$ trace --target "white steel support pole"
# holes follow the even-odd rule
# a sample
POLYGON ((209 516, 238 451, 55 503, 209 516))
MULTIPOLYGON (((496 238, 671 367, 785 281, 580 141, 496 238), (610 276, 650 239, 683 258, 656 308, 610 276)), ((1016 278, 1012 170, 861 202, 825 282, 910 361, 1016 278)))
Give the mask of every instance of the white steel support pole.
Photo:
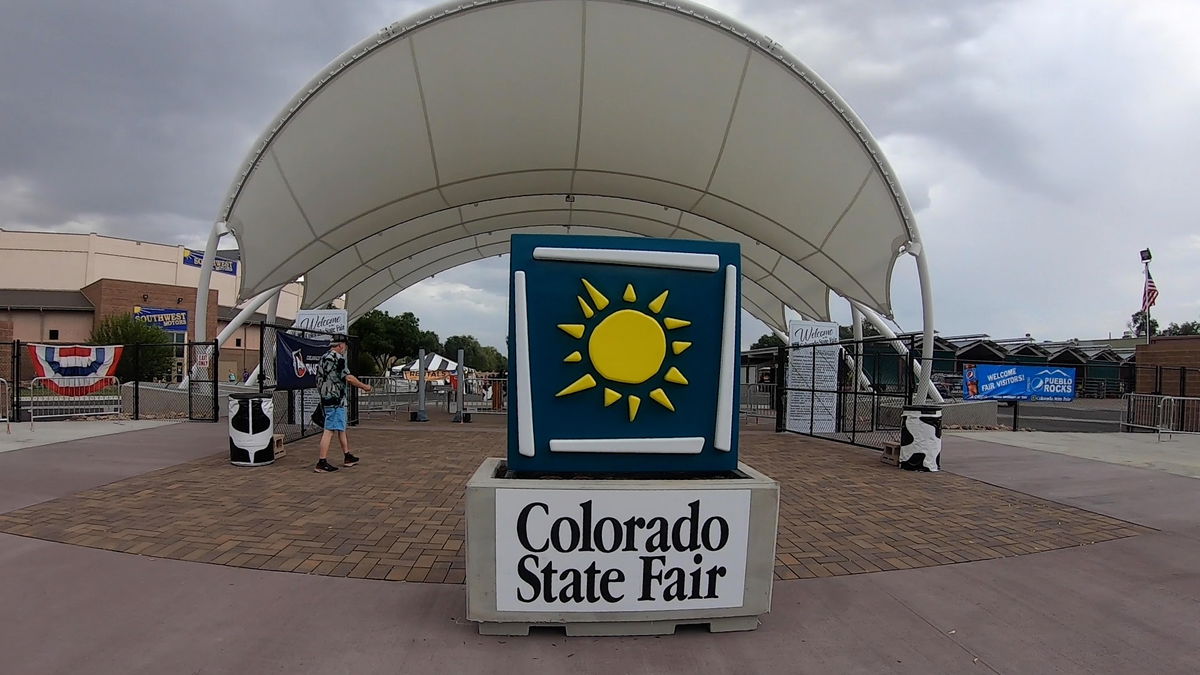
POLYGON ((931 384, 932 366, 934 342, 934 307, 931 280, 924 249, 919 239, 911 245, 908 252, 915 256, 921 293, 923 316, 923 337, 921 359, 921 371, 916 395, 917 401, 924 403, 932 398, 938 403, 944 403, 940 394, 931 384))
POLYGON ((852 326, 854 345, 854 353, 853 357, 856 386, 861 389, 864 377, 862 360, 863 358, 863 344, 862 315, 860 311, 851 303, 852 326))
MULTIPOLYGON (((254 297, 216 338, 218 349, 265 303, 283 286, 281 285, 267 290, 254 297)), ((192 373, 181 381, 179 387, 183 388, 187 387, 192 373)), ((211 362, 212 354, 209 354, 210 362, 210 368, 216 368, 217 364, 211 362)), ((198 347, 202 349, 210 349, 210 347, 198 347)), ((260 349, 264 348, 260 344, 260 349)))
POLYGON ((194 338, 195 342, 204 342, 207 338, 207 321, 208 297, 211 284, 211 278, 219 239, 229 232, 225 222, 218 221, 214 223, 209 235, 206 245, 199 278, 196 297, 194 338))
MULTIPOLYGON (((882 319, 879 315, 869 308, 854 301, 850 302, 857 307, 865 319, 873 325, 888 341, 899 354, 909 356, 909 351, 882 319)), ((917 360, 913 358, 912 363, 913 372, 918 379, 922 379, 925 370, 917 360)), ((935 388, 929 387, 928 395, 936 404, 943 404, 944 400, 935 388)), ((932 362, 932 338, 927 338, 922 351, 928 350, 930 362, 932 362)))
POLYGON ((284 285, 280 285, 269 289, 254 297, 221 332, 217 338, 218 348, 222 345, 257 312, 260 307, 274 297, 284 285))
POLYGON ((277 320, 279 302, 283 287, 280 287, 280 290, 272 296, 268 304, 267 311, 267 317, 266 322, 269 324, 274 324, 277 320))

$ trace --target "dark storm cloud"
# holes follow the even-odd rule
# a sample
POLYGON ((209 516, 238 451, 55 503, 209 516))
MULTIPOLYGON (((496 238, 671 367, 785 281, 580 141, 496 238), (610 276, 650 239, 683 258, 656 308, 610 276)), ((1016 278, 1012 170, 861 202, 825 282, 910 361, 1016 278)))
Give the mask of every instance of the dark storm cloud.
POLYGON ((192 222, 191 228, 212 220, 238 165, 254 139, 300 86, 341 52, 386 23, 377 7, 356 3, 337 10, 330 2, 263 1, 163 2, 154 1, 54 2, 17 0, 0 10, 0 108, 4 111, 0 150, 0 186, 18 183, 27 192, 21 209, 2 215, 4 225, 52 226, 84 216, 107 223, 116 234, 162 238, 164 226, 154 226, 159 221, 192 222))
MULTIPOLYGON (((1200 144, 1193 128, 1200 113, 1200 48, 1193 35, 1200 7, 1186 0, 1129 3, 1118 0, 706 0, 712 6, 778 41, 837 90, 879 140, 914 207, 932 267, 939 329, 946 333, 1035 334, 1049 339, 1119 332, 1141 297, 1137 249, 1153 247, 1163 321, 1200 318, 1200 243, 1195 236, 1192 165, 1200 144)), ((246 151, 284 104, 322 67, 366 35, 433 2, 208 1, 204 2, 7 0, 0 9, 0 227, 89 231, 193 246, 201 242, 246 151)), ((389 310, 414 310, 438 333, 476 332, 499 344, 504 333, 505 261, 487 261, 445 273, 390 302, 389 310)), ((909 330, 921 323, 911 259, 899 261, 892 286, 897 318, 909 330)), ((845 318, 844 303, 834 302, 835 318, 845 318)))

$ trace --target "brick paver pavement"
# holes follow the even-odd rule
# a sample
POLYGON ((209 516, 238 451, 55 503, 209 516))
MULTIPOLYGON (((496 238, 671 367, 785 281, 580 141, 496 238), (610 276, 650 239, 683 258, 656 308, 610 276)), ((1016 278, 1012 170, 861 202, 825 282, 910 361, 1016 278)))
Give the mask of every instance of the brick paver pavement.
MULTIPOLYGON (((289 444, 288 455, 271 466, 253 469, 230 466, 226 453, 133 477, 73 495, 0 515, 0 532, 148 556, 272 570, 400 581, 463 583, 465 574, 463 497, 465 482, 484 457, 504 455, 505 436, 501 427, 418 427, 392 422, 353 430, 351 437, 362 464, 330 474, 312 473, 316 439, 289 444)), ((782 580, 910 568, 1002 557, 1094 543, 1139 534, 1147 529, 1115 519, 1003 489, 949 473, 909 473, 881 464, 874 452, 799 436, 752 432, 742 434, 742 459, 780 482, 781 498, 775 578, 782 580)))

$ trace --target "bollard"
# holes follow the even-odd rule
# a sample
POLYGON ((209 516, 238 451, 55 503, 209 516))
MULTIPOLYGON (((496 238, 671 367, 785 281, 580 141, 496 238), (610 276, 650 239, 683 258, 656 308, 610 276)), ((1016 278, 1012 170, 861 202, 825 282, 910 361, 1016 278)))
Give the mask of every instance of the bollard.
POLYGON ((421 422, 429 422, 426 407, 426 398, 425 394, 426 382, 426 353, 424 349, 419 349, 418 362, 419 373, 418 382, 418 408, 410 414, 410 421, 421 422))

